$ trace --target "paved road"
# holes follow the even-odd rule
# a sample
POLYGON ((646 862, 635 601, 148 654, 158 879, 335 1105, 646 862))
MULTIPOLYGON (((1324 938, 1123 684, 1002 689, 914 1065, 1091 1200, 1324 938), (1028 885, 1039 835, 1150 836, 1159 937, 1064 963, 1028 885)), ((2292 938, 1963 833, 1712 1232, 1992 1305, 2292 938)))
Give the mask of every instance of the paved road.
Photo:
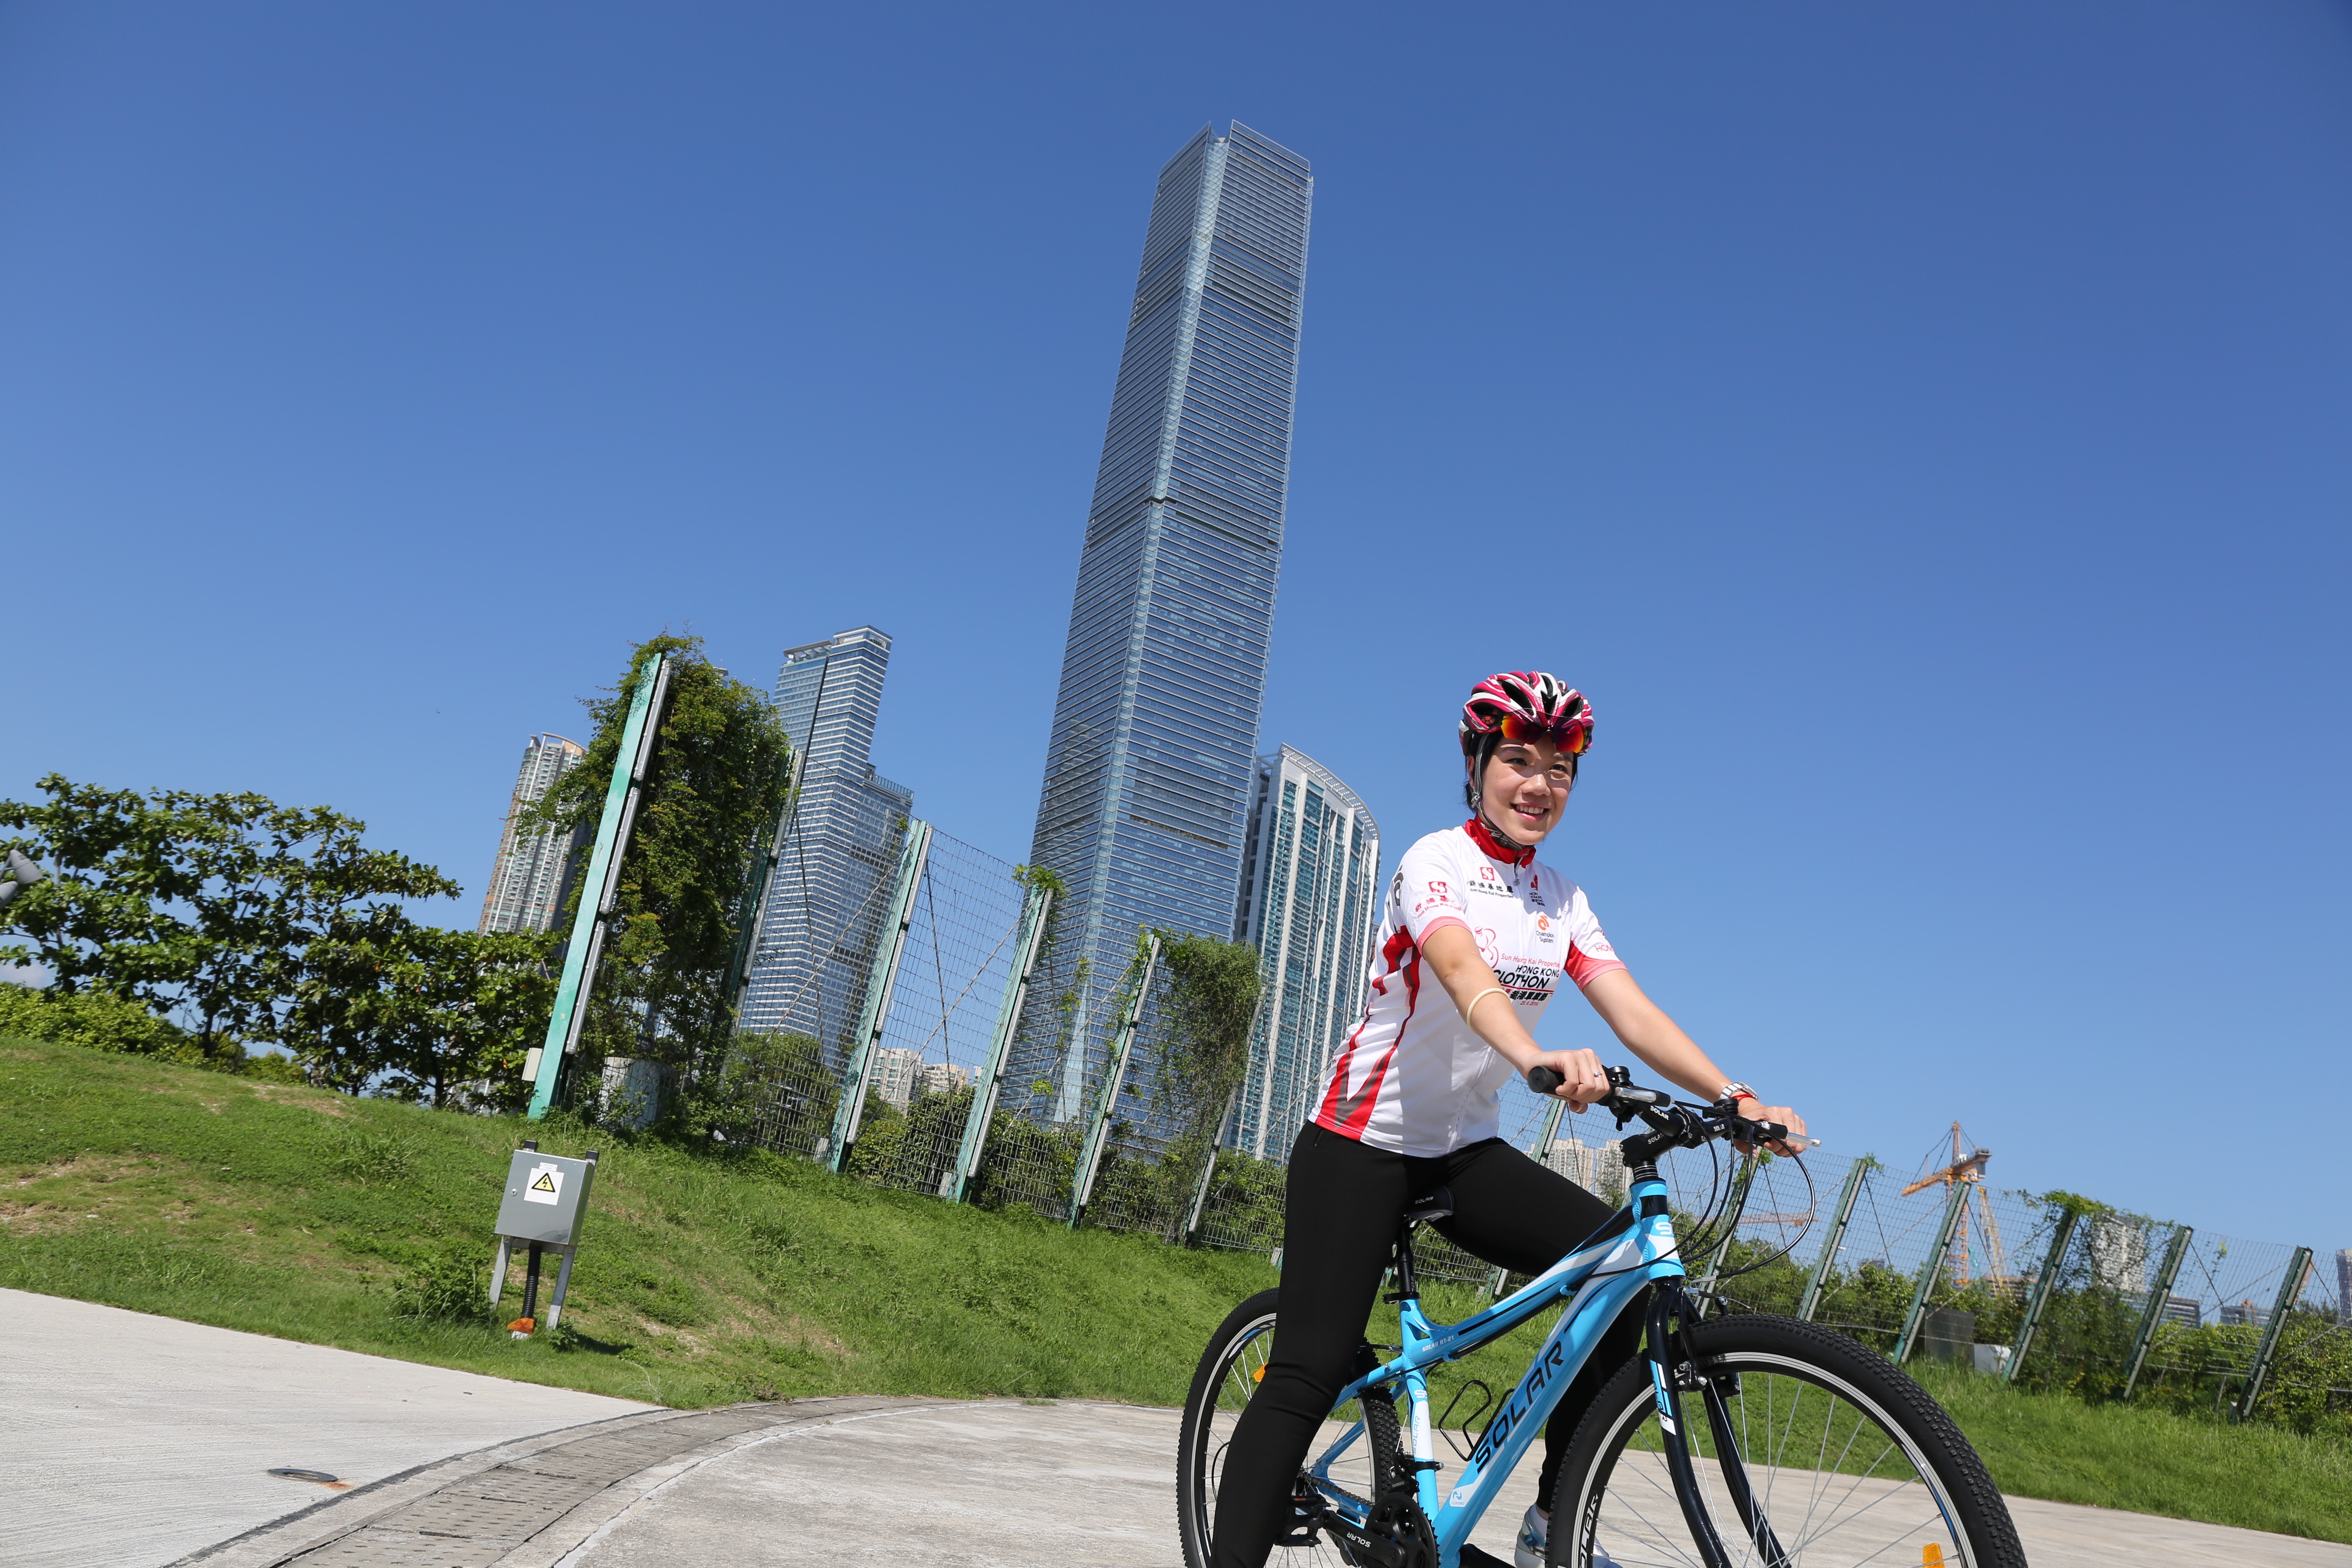
MULTIPOLYGON (((0 1290, 0 1484, 9 1503, 0 1565, 228 1568, 777 1568, 919 1562, 929 1568, 1176 1568, 1171 1475, 1176 1412, 1090 1403, 845 1398, 679 1413, 0 1290), (259 1473, 285 1464, 333 1471, 362 1485, 336 1497, 259 1473)), ((2352 1568, 2352 1549, 2278 1536, 2027 1500, 2011 1500, 2035 1568, 2352 1568)), ((1479 1544, 1507 1558, 1516 1508, 1481 1530, 1479 1544)))
POLYGON ((648 1405, 243 1333, 52 1297, 0 1289, 0 1488, 7 1525, 0 1533, 0 1564, 68 1568, 124 1568, 163 1563, 334 1496, 317 1485, 267 1476, 269 1468, 315 1468, 361 1485, 483 1446, 651 1409, 648 1405))

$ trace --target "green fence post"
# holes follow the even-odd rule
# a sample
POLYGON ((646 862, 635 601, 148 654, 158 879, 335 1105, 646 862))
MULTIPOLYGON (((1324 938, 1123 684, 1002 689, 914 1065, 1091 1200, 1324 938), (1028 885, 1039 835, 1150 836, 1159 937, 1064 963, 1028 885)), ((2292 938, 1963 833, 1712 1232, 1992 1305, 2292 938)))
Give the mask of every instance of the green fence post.
POLYGON ((673 667, 666 655, 652 655, 639 666, 585 877, 583 883, 558 990, 542 1045, 531 1053, 525 1071, 535 1082, 527 1117, 542 1118, 552 1102, 564 1058, 577 1048, 625 852, 659 728, 659 716, 673 667))
POLYGON ((2300 1247, 2294 1250, 2273 1310, 2266 1325, 2253 1363, 2248 1373, 2246 1385, 2234 1414, 2240 1423, 2250 1419, 2275 1355, 2286 1316, 2300 1296, 2312 1261, 2312 1248, 2300 1247))
POLYGON ((1710 1310, 1712 1295, 1744 1209, 1763 1151, 1758 1150, 1743 1157, 1727 1202, 1723 1234, 1711 1250, 1703 1277, 1694 1285, 1694 1293, 1699 1297, 1699 1317, 1704 1318, 1710 1310))
POLYGON ((1149 936, 1139 981, 1116 1036, 1106 1068, 1102 1093, 1081 1150, 1074 1178, 1068 1226, 1076 1228, 1087 1204, 1123 1081, 1128 1060, 1146 1003, 1160 949, 1160 939, 1155 931, 1149 936))
POLYGON ((832 1131, 824 1157, 828 1170, 843 1171, 859 1130, 866 1097, 865 1085, 872 1056, 887 1024, 895 981, 914 913, 916 895, 923 876, 932 831, 929 824, 909 818, 889 913, 874 962, 857 1029, 846 1065, 832 1131))
POLYGON ((1954 1177, 1934 1247, 1922 1266, 1918 1282, 1893 1359, 1898 1366, 1905 1362, 1916 1339, 1931 1292, 1947 1258, 1971 1184, 1954 1177))
POLYGON ((1223 1141, 1228 1134, 1239 1104, 1241 1087, 1238 1082, 1229 1095, 1228 1104, 1219 1124, 1219 1129, 1208 1150, 1202 1171, 1181 1237, 1184 1245, 1190 1246, 1197 1235, 1223 1141))
POLYGON ((2118 1398, 2122 1401, 2130 1401, 2153 1339, 2183 1263, 2193 1232, 2187 1225, 2176 1227, 2137 1329, 2128 1361, 2125 1384, 2118 1398))
POLYGON ((2043 1265, 2031 1290, 2003 1375, 2004 1382, 2014 1383, 2023 1365, 2042 1314, 2053 1288, 2080 1215, 2071 1207, 2063 1210, 2043 1265))
POLYGON ((1864 1180, 1875 1163, 1867 1154, 1853 1163, 1841 1193, 1820 1255, 1811 1270, 1796 1315, 1801 1321, 1811 1321, 1860 1194, 1864 1180))
POLYGON ((944 1196, 950 1202, 962 1202, 971 1183, 976 1179, 992 1115, 999 1100, 1002 1078, 1011 1042, 1024 1010, 1026 996, 1040 954, 1053 897, 1050 888, 1032 884, 1025 898, 1006 987, 996 1023, 974 1080, 974 1095, 944 1196))

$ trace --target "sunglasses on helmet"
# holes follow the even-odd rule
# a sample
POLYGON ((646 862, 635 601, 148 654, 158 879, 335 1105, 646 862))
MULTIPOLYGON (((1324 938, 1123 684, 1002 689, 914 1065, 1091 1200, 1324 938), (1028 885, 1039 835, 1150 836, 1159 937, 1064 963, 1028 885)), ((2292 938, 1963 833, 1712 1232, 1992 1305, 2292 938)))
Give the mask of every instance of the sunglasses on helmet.
POLYGON ((1581 716, 1557 726, 1541 725, 1513 715, 1505 715, 1497 730, 1502 741, 1524 743, 1550 741, 1563 755, 1581 755, 1588 747, 1591 732, 1590 721, 1581 716))

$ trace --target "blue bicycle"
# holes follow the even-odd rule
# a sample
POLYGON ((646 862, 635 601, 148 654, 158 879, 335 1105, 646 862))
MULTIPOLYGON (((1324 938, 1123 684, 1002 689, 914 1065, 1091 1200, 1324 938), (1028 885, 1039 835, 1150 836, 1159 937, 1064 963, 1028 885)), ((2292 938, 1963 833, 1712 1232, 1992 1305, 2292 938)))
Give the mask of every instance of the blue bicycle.
MULTIPOLYGON (((1644 1314, 1645 1351, 1605 1383, 1579 1425, 1551 1500, 1547 1568, 2024 1568, 2025 1557, 2005 1505, 1974 1451, 1939 1405, 1885 1357, 1847 1337, 1795 1319, 1743 1313, 1702 1320, 1686 1287, 1659 1158, 1718 1139, 1750 1146, 1784 1138, 1785 1129, 1634 1086, 1615 1068, 1604 1109, 1648 1129, 1623 1139, 1629 1202, 1601 1231, 1518 1291, 1454 1325, 1433 1323, 1421 1310, 1412 1247, 1414 1228, 1452 1212, 1443 1191, 1412 1204, 1402 1223, 1392 1262, 1402 1346, 1365 1346, 1362 1375, 1341 1391, 1333 1421, 1296 1480, 1294 1531, 1276 1546, 1276 1563, 1384 1568, 1461 1568, 1496 1562, 1468 1538, 1605 1331, 1624 1310, 1644 1314), (1467 1442, 1467 1454, 1444 1483, 1432 1436, 1428 1373, 1471 1352, 1553 1306, 1565 1305, 1525 1373, 1467 1442)), ((1208 1568, 1217 1489, 1234 1424, 1262 1376, 1279 1320, 1279 1288, 1253 1296, 1228 1317, 1203 1355, 1186 1405, 1179 1464, 1179 1523, 1189 1568, 1208 1568)), ((1540 1067, 1528 1075, 1542 1094, 1559 1081, 1540 1067)))

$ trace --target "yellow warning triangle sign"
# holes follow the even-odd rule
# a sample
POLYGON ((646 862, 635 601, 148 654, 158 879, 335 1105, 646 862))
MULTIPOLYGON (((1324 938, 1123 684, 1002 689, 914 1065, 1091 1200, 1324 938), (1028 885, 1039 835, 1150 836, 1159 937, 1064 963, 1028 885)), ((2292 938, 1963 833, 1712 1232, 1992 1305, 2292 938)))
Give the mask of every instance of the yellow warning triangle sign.
POLYGON ((557 1190, 552 1180, 552 1172, 541 1171, 531 1184, 531 1190, 553 1194, 557 1190))

